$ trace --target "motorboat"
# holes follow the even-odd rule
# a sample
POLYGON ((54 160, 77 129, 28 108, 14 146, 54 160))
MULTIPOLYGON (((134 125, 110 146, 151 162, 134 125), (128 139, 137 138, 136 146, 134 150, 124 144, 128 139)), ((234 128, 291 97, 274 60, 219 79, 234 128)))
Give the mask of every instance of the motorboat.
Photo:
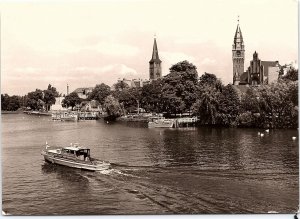
POLYGON ((164 119, 158 119, 151 121, 148 122, 148 127, 151 128, 173 128, 174 126, 175 120, 173 119, 166 119, 162 118, 164 119))
POLYGON ((52 120, 67 121, 78 121, 78 115, 75 113, 68 112, 64 111, 66 112, 58 112, 52 113, 52 120))
POLYGON ((70 146, 61 148, 53 149, 46 142, 46 149, 43 150, 41 154, 44 156, 45 161, 50 163, 57 164, 80 169, 94 171, 100 171, 105 170, 110 168, 110 163, 108 162, 99 160, 91 157, 90 154, 90 149, 85 147, 82 147, 77 144, 71 144, 70 146))

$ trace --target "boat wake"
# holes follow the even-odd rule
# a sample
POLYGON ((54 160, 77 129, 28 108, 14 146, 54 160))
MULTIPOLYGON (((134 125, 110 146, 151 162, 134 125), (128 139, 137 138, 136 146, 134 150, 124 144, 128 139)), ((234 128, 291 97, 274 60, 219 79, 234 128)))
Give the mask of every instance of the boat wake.
POLYGON ((100 171, 96 172, 104 175, 119 175, 138 178, 140 177, 130 174, 124 173, 123 171, 116 169, 107 169, 105 170, 100 171))

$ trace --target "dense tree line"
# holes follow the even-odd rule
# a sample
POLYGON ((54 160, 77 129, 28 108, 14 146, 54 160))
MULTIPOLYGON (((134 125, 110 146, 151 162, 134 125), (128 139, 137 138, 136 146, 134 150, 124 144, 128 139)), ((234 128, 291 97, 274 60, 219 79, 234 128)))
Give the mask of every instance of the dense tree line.
POLYGON ((1 94, 1 110, 6 111, 15 111, 19 109, 21 107, 22 103, 22 98, 19 96, 15 96, 17 95, 10 96, 7 94, 1 94))
POLYGON ((120 115, 129 112, 138 107, 142 107, 149 112, 164 113, 164 115, 169 117, 179 115, 183 113, 198 116, 202 125, 231 126, 275 128, 296 128, 298 125, 298 70, 292 68, 277 82, 269 85, 253 86, 249 86, 244 93, 232 85, 224 85, 214 74, 204 73, 199 79, 196 67, 191 63, 184 61, 173 65, 170 69, 170 73, 163 78, 155 80, 141 88, 131 88, 123 82, 119 82, 114 86, 114 90, 109 92, 108 89, 104 91, 98 90, 102 94, 95 95, 102 98, 98 100, 106 101, 106 107, 111 102, 108 112, 115 111, 114 115, 120 115))
POLYGON ((1 94, 1 110, 15 111, 21 108, 29 108, 32 110, 42 110, 42 109, 47 111, 50 109, 51 105, 55 104, 55 97, 56 97, 60 96, 55 87, 53 87, 49 84, 47 89, 43 90, 37 89, 34 91, 30 92, 24 96, 15 96, 17 95, 10 96, 6 94, 1 94))
MULTIPOLYGON (((142 87, 130 87, 122 81, 115 84, 112 90, 109 86, 103 83, 95 86, 93 90, 88 96, 88 100, 95 100, 99 102, 108 115, 115 118, 130 112, 135 112, 140 108, 144 108, 147 112, 158 113, 162 113, 167 117, 176 116, 186 114, 198 116, 201 125, 227 126, 258 127, 281 128, 294 128, 298 127, 298 70, 290 68, 286 74, 281 76, 277 82, 269 85, 254 86, 250 86, 242 92, 233 85, 223 85, 221 81, 213 74, 205 73, 199 78, 196 66, 186 60, 173 65, 170 69, 170 73, 161 79, 154 80, 142 87)), ((22 97, 18 96, 10 96, 6 94, 1 94, 1 110, 15 111, 21 107, 28 107, 33 110, 49 110, 51 105, 55 104, 55 99, 59 94, 56 89, 49 84, 47 89, 43 90, 37 89, 22 97)), ((77 94, 73 92, 66 96, 62 103, 63 107, 72 107, 72 109, 83 101, 77 94)))

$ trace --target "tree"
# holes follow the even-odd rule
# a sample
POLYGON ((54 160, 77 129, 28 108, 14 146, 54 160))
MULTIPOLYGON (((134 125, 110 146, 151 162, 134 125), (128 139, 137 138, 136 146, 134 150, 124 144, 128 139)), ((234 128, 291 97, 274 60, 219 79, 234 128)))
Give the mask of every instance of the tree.
POLYGON ((33 110, 39 110, 43 108, 43 91, 39 89, 36 89, 36 91, 30 92, 29 92, 27 96, 28 100, 27 101, 26 106, 31 108, 33 110))
POLYGON ((49 84, 47 89, 43 91, 43 101, 45 105, 46 110, 48 111, 50 109, 51 105, 55 104, 56 100, 55 98, 59 96, 59 94, 56 89, 56 88, 51 86, 51 84, 49 84))
POLYGON ((74 107, 82 102, 82 101, 81 97, 80 99, 77 93, 75 92, 70 93, 69 95, 65 96, 64 100, 62 102, 62 106, 65 107, 72 107, 72 111, 74 107))
POLYGON ((298 81, 292 81, 287 83, 288 89, 288 96, 289 96, 291 101, 293 102, 294 106, 298 106, 298 81))
POLYGON ((213 87, 220 91, 222 91, 223 85, 221 81, 213 74, 205 72, 199 79, 199 84, 198 82, 199 87, 208 86, 213 87))
POLYGON ((287 71, 286 75, 285 75, 281 78, 284 80, 294 81, 298 81, 298 69, 293 68, 295 67, 289 67, 291 68, 287 71))
POLYGON ((102 105, 103 104, 106 97, 110 95, 111 91, 109 86, 103 83, 99 84, 101 85, 96 85, 92 92, 89 94, 88 99, 91 100, 95 100, 100 101, 98 102, 102 105))
POLYGON ((113 97, 116 98, 127 111, 132 111, 139 107, 139 105, 141 98, 141 88, 135 87, 131 87, 133 88, 125 88, 122 90, 116 90, 112 92, 113 97))
POLYGON ((7 109, 9 104, 10 98, 8 94, 3 94, 5 95, 1 94, 1 110, 9 110, 7 109))
POLYGON ((123 80, 121 81, 120 81, 113 85, 115 90, 118 91, 123 91, 124 89, 128 89, 129 87, 128 83, 127 85, 123 80))
POLYGON ((261 116, 260 118, 261 110, 259 106, 259 96, 258 92, 257 87, 249 87, 249 89, 245 92, 247 93, 242 93, 241 98, 239 112, 238 121, 241 126, 247 127, 251 127, 255 126, 256 127, 260 126, 261 122, 261 116))
POLYGON ((60 95, 55 87, 52 87, 51 83, 50 85, 49 83, 47 90, 51 91, 54 96, 55 97, 59 97, 60 95))
POLYGON ((1 110, 14 111, 18 110, 21 106, 20 101, 20 96, 15 96, 17 95, 10 96, 7 94, 3 95, 2 93, 1 96, 1 110))
POLYGON ((176 93, 176 87, 171 86, 173 85, 165 84, 162 90, 162 95, 161 99, 162 103, 162 110, 168 114, 175 114, 183 113, 185 108, 186 108, 184 101, 183 101, 181 96, 177 96, 176 93))
POLYGON ((262 121, 262 126, 273 128, 284 128, 295 127, 298 123, 298 119, 294 119, 298 117, 298 106, 295 105, 296 101, 294 99, 290 94, 292 89, 290 88, 291 84, 283 81, 279 81, 278 83, 274 83, 270 85, 267 85, 259 87, 258 92, 259 96, 258 97, 260 110, 260 114, 262 121))
POLYGON ((104 106, 109 117, 112 117, 110 118, 114 119, 122 115, 122 108, 120 104, 116 98, 115 98, 111 95, 110 95, 106 97, 104 102, 104 106))
POLYGON ((239 111, 240 103, 239 97, 237 92, 233 86, 229 84, 230 85, 225 86, 219 94, 218 97, 217 118, 217 122, 218 124, 228 126, 237 125, 237 119, 239 111))
POLYGON ((255 113, 260 113, 260 111, 258 99, 259 99, 258 97, 259 95, 256 87, 249 87, 249 88, 246 92, 241 95, 241 99, 240 112, 242 113, 246 112, 255 113))
POLYGON ((212 125, 216 124, 217 113, 219 103, 218 102, 219 91, 217 91, 214 87, 210 86, 203 86, 201 90, 199 90, 199 97, 195 103, 193 105, 192 110, 193 108, 193 113, 197 115, 199 118, 201 123, 204 124, 212 125))
POLYGON ((159 80, 154 80, 149 84, 143 86, 141 90, 141 104, 146 111, 151 112, 155 112, 157 113, 162 112, 162 108, 161 104, 162 104, 161 98, 162 94, 162 89, 163 83, 162 85, 162 80, 158 79, 159 80))
POLYGON ((196 100, 196 93, 198 78, 198 74, 195 66, 187 61, 183 61, 174 65, 170 68, 170 72, 163 80, 162 94, 161 99, 162 97, 162 102, 163 110, 170 114, 174 114, 186 112, 186 111, 190 112, 191 107, 196 100))

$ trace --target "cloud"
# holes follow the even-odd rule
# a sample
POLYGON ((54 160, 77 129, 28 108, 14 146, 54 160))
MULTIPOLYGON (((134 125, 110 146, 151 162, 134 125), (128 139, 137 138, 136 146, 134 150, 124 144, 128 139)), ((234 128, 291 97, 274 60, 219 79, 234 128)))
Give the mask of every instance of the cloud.
POLYGON ((41 69, 39 68, 29 67, 25 67, 23 68, 15 68, 14 71, 18 73, 36 73, 41 71, 41 69))
POLYGON ((161 59, 162 59, 166 62, 171 64, 175 64, 181 61, 188 60, 186 61, 192 62, 196 59, 192 56, 190 56, 184 53, 178 52, 160 52, 161 59))
POLYGON ((205 41, 207 41, 202 38, 198 36, 194 36, 196 37, 187 37, 174 40, 174 43, 178 44, 182 44, 186 45, 191 44, 201 44, 205 42, 205 41))
POLYGON ((212 65, 216 64, 216 60, 208 58, 204 58, 200 63, 200 65, 212 65))
POLYGON ((127 66, 123 64, 110 64, 112 65, 108 65, 101 67, 88 67, 84 66, 80 67, 76 67, 72 70, 75 72, 84 73, 91 73, 100 74, 112 72, 116 72, 114 73, 121 75, 119 76, 133 75, 137 75, 137 71, 134 69, 127 66))
POLYGON ((88 49, 95 49, 100 53, 107 55, 118 56, 135 56, 139 51, 140 50, 136 47, 124 44, 121 44, 113 42, 100 42, 102 43, 98 43, 95 47, 91 47, 88 49))

